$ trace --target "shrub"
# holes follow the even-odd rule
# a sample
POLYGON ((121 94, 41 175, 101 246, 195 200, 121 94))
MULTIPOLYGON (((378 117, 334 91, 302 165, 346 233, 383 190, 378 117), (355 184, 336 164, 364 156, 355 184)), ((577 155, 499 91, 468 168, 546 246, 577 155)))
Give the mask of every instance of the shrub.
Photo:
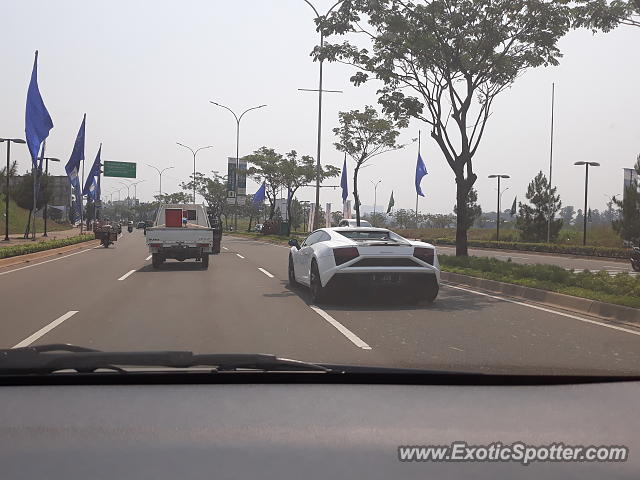
POLYGON ((5 247, 0 247, 0 258, 5 258, 32 253, 75 244, 96 239, 95 238, 94 234, 85 234, 63 239, 49 240, 41 242, 24 244, 5 247))

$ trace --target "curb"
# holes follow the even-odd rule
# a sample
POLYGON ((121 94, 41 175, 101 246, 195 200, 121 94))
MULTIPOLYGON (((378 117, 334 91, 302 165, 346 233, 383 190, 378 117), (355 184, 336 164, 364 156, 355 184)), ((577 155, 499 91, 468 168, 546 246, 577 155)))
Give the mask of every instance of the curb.
POLYGON ((0 260, 0 268, 14 266, 19 264, 26 263, 43 258, 58 255, 89 246, 97 245, 100 243, 96 240, 89 240, 83 242, 56 248, 54 248, 28 254, 19 255, 6 258, 0 260))
POLYGON ((544 290, 459 274, 441 271, 441 280, 471 286, 481 289, 510 296, 517 297, 581 313, 599 317, 620 323, 628 323, 636 326, 640 325, 640 309, 618 305, 552 292, 544 290))
MULTIPOLYGON (((503 252, 509 254, 528 254, 534 256, 538 255, 541 256, 552 256, 570 259, 597 260, 608 261, 622 263, 628 263, 630 259, 622 257, 597 256, 593 255, 580 255, 550 252, 543 252, 528 250, 517 250, 496 248, 468 246, 469 250, 480 250, 490 252, 503 252)), ((434 244, 438 248, 442 247, 455 249, 455 245, 447 244, 434 244)))

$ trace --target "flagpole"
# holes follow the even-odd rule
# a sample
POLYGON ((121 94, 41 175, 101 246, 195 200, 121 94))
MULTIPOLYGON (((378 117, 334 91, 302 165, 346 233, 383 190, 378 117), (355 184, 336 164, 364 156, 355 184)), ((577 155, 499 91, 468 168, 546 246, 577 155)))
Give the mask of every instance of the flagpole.
MULTIPOLYGON (((84 167, 85 163, 84 156, 84 151, 82 157, 82 170, 80 180, 79 182, 80 188, 79 196, 80 200, 80 234, 83 235, 83 225, 84 221, 83 210, 83 198, 84 180, 83 182, 84 176, 84 167)), ((85 137, 86 139, 86 132, 85 137)))
MULTIPOLYGON (((416 213, 416 228, 418 228, 418 204, 419 196, 417 192, 416 193, 416 205, 415 209, 416 213)), ((418 141, 419 145, 418 146, 418 154, 420 157, 421 149, 421 130, 419 130, 419 134, 418 141)))
POLYGON ((552 83, 552 90, 551 113, 551 125, 550 148, 549 175, 549 193, 548 191, 549 199, 549 205, 547 232, 547 243, 550 243, 551 224, 553 215, 552 211, 553 207, 553 200, 551 196, 552 180, 552 172, 553 150, 553 143, 554 121, 554 103, 555 85, 556 84, 552 83))
MULTIPOLYGON (((33 212, 32 216, 33 218, 32 237, 35 241, 36 231, 36 224, 35 220, 37 201, 37 193, 39 189, 38 178, 38 166, 36 161, 36 167, 34 170, 34 177, 33 181, 34 185, 33 192, 33 212)), ((45 155, 46 143, 46 139, 44 139, 42 144, 41 157, 40 156, 41 162, 45 155)))

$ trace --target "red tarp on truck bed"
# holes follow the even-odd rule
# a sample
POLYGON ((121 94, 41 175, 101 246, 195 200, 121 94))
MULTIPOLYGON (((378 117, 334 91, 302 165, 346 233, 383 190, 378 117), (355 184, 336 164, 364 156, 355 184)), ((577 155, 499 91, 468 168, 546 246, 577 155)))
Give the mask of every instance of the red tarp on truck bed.
POLYGON ((182 209, 165 209, 165 227, 182 227, 182 217, 183 213, 182 209))

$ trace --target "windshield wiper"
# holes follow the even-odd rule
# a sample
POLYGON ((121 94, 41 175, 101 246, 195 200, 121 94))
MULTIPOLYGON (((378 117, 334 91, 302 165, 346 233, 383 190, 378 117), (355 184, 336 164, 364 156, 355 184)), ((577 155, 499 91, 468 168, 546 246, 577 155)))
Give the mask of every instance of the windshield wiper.
POLYGON ((317 364, 282 358, 267 354, 195 354, 189 351, 140 351, 106 352, 68 344, 52 344, 39 346, 0 350, 0 374, 46 374, 64 370, 74 370, 80 373, 90 373, 100 369, 110 369, 123 373, 127 373, 126 367, 160 367, 173 368, 212 367, 213 372, 241 370, 278 371, 301 371, 330 372, 331 369, 317 364))

